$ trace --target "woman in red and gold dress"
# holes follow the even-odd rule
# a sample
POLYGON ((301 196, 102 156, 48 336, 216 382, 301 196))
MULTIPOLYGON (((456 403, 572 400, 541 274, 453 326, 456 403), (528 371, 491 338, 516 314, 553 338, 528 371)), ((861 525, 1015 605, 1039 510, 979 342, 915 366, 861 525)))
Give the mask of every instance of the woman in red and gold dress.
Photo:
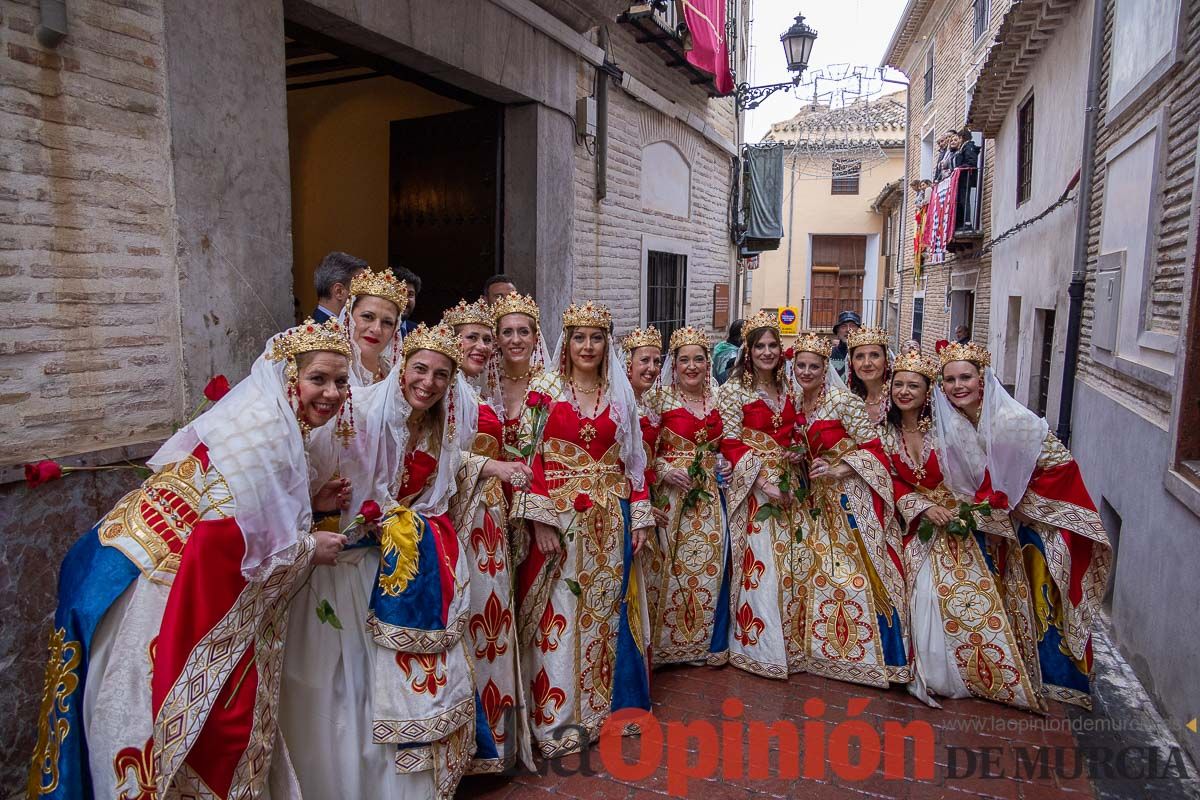
POLYGON ((849 390, 864 401, 868 418, 872 424, 881 425, 885 424, 889 402, 891 368, 888 347, 889 338, 886 329, 867 327, 852 331, 847 338, 847 381, 849 390))
POLYGON ((533 738, 537 753, 548 759, 587 748, 611 713, 625 708, 650 709, 647 652, 648 620, 643 580, 635 557, 649 537, 653 524, 645 482, 645 457, 636 399, 610 333, 611 315, 606 307, 590 303, 570 306, 563 314, 564 333, 556 354, 558 369, 535 378, 530 387, 530 404, 522 424, 522 439, 534 443, 532 486, 515 494, 513 516, 532 522, 534 540, 518 570, 519 628, 524 679, 528 681, 533 738))
MULTIPOLYGON (((519 709, 526 707, 520 679, 509 538, 506 531, 509 503, 502 481, 492 477, 478 492, 457 495, 452 506, 452 518, 470 557, 470 613, 468 631, 479 698, 493 739, 499 747, 494 756, 477 757, 467 772, 471 774, 497 773, 513 767, 519 750, 523 761, 533 768, 527 728, 519 709)), ((485 371, 494 351, 493 316, 491 307, 482 299, 468 305, 464 300, 444 313, 442 323, 452 328, 462 344, 462 374, 472 388, 485 371)), ((503 459, 503 426, 495 410, 473 388, 471 396, 478 408, 478 424, 471 451, 476 455, 492 459, 503 459)), ((526 474, 518 472, 513 479, 519 487, 527 486, 526 474)))
POLYGON ((720 450, 733 469, 727 492, 727 503, 731 541, 733 631, 729 644, 729 663, 758 675, 782 679, 803 668, 787 644, 798 624, 798 586, 793 549, 795 529, 792 494, 780 490, 781 478, 799 458, 791 450, 797 414, 795 402, 786 373, 779 327, 775 315, 761 312, 746 319, 743 329, 745 343, 726 383, 719 388, 718 399, 722 425, 720 450))
MULTIPOLYGON (((331 564, 345 537, 311 529, 312 505, 333 509, 337 492, 310 491, 325 484, 310 463, 310 432, 334 421, 349 394, 348 342, 336 320, 320 325, 309 321, 272 338, 247 377, 206 412, 173 435, 149 462, 155 473, 126 497, 69 552, 63 563, 38 741, 28 782, 30 795, 71 798, 133 796, 259 797, 265 794, 268 768, 273 760, 288 773, 287 754, 276 747, 279 671, 291 595, 314 564, 331 564)), ((338 418, 339 433, 352 434, 345 419, 338 418)))
POLYGON ((904 557, 914 668, 910 692, 932 705, 938 705, 931 695, 958 699, 971 695, 1031 710, 1041 710, 1037 672, 1030 670, 1021 642, 1031 642, 1028 589, 1019 581, 1005 587, 1006 561, 1018 552, 1013 530, 1003 510, 974 512, 975 532, 951 523, 960 517, 961 503, 973 503, 974 497, 957 495, 945 484, 933 429, 932 398, 939 370, 936 359, 909 351, 895 360, 888 422, 883 438, 894 476, 897 511, 905 524, 904 557))
MULTIPOLYGON (((496 344, 488 371, 485 399, 492 405, 504 426, 504 447, 516 447, 530 381, 546 369, 550 359, 540 327, 540 312, 533 297, 514 292, 499 298, 492 306, 496 344)), ((513 453, 506 451, 505 458, 516 458, 513 453)))
POLYGON ((338 318, 347 332, 351 345, 351 378, 353 387, 366 386, 383 380, 399 360, 401 338, 399 328, 402 311, 407 307, 410 291, 407 283, 396 278, 390 271, 376 272, 367 269, 359 272, 351 279, 348 299, 338 318))
POLYGON ((911 680, 905 592, 901 562, 902 537, 894 516, 893 484, 880 440, 880 428, 870 422, 861 400, 838 385, 829 363, 831 342, 811 332, 803 332, 793 344, 792 372, 801 396, 795 439, 809 458, 809 489, 798 532, 803 537, 799 562, 804 583, 795 638, 788 640, 803 670, 840 680, 882 687, 911 680))
POLYGON ((990 368, 990 354, 978 345, 952 343, 940 353, 943 390, 935 394, 935 420, 945 481, 955 493, 1009 512, 1020 549, 1020 558, 1006 559, 1013 566, 1003 575, 1014 596, 1023 582, 1031 598, 1027 612, 1035 639, 1021 650, 1027 664, 1037 662, 1041 677, 1041 697, 1091 708, 1092 625, 1106 587, 1112 555, 1108 538, 1072 455, 1050 431, 1046 421, 1012 399, 990 368), (1016 575, 1023 565, 1025 577, 1016 575))
POLYGON ((688 326, 672 332, 666 372, 670 378, 652 393, 648 406, 660 422, 653 473, 658 479, 653 491, 666 499, 667 524, 661 526, 659 554, 664 566, 657 574, 655 590, 664 598, 657 616, 652 619, 655 636, 651 655, 654 666, 684 663, 724 664, 728 659, 730 618, 729 529, 725 512, 724 489, 718 485, 718 446, 722 438, 722 422, 710 369, 710 343, 704 331, 688 326))

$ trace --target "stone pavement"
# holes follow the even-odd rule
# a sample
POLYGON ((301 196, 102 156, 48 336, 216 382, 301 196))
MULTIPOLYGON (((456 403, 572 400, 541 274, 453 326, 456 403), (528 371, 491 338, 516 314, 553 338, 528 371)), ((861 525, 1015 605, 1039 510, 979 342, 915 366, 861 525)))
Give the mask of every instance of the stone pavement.
POLYGON ((872 797, 1025 800, 1052 798, 1115 800, 1126 798, 1200 798, 1198 772, 1164 726, 1147 695, 1102 631, 1094 639, 1097 667, 1094 712, 1054 704, 1045 717, 974 699, 945 701, 943 710, 928 708, 899 687, 884 691, 801 674, 785 682, 755 677, 735 668, 689 667, 658 672, 651 678, 655 717, 660 725, 661 745, 653 732, 621 740, 625 768, 600 746, 557 762, 543 774, 464 779, 457 797, 514 800, 525 798, 595 798, 599 800, 661 800, 670 795, 720 800, 789 797, 865 800, 872 797), (801 745, 780 755, 782 737, 767 739, 757 723, 790 722, 801 745), (749 762, 767 753, 766 777, 751 777, 749 762), (903 768, 886 754, 898 743, 903 752, 903 768), (780 759, 791 762, 794 775, 784 772, 780 759), (896 733, 902 724, 909 741, 896 733))

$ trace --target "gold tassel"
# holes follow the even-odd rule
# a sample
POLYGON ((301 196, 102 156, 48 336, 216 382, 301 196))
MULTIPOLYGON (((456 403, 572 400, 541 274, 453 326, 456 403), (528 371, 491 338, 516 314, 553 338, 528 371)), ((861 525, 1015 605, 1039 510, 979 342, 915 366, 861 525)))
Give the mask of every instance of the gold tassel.
POLYGON ((381 546, 384 559, 395 554, 395 565, 389 573, 381 571, 378 582, 383 592, 390 596, 398 596, 406 589, 408 584, 417 574, 419 557, 418 545, 424 532, 425 523, 417 513, 406 507, 402 506, 393 512, 388 514, 381 523, 381 546))

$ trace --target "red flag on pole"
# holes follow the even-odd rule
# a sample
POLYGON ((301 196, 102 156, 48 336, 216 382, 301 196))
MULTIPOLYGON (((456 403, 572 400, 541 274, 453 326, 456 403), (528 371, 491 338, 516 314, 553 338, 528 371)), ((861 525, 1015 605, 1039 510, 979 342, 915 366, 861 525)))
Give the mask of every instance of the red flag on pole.
POLYGON ((726 32, 726 0, 681 0, 685 20, 693 41, 693 46, 686 56, 688 63, 713 75, 716 88, 721 95, 731 94, 734 89, 734 80, 729 68, 729 56, 726 32))

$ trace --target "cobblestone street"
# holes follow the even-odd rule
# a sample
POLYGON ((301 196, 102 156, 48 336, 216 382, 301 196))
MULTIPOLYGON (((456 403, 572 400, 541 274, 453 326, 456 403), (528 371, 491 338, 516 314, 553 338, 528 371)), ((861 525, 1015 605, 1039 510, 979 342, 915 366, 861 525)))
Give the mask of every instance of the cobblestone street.
MULTIPOLYGON (((882 765, 864 780, 849 780, 836 774, 826 761, 822 778, 780 778, 776 740, 772 740, 769 778, 734 777, 723 761, 713 769, 698 757, 699 741, 666 734, 660 767, 643 780, 626 780, 606 773, 596 745, 585 759, 573 755, 542 775, 465 779, 457 797, 496 800, 557 797, 608 800, 641 800, 669 795, 667 761, 679 766, 686 756, 688 772, 713 774, 689 779, 684 796, 720 800, 778 797, 796 797, 849 800, 876 797, 902 799, 983 797, 1003 800, 1152 798, 1170 800, 1199 797, 1196 769, 1169 734, 1135 677, 1105 635, 1096 635, 1097 685, 1094 713, 1054 703, 1044 718, 992 703, 971 699, 945 702, 943 710, 928 708, 902 689, 880 691, 804 674, 796 675, 785 683, 761 679, 734 668, 689 667, 654 674, 655 716, 665 729, 674 721, 686 724, 705 720, 721 731, 724 698, 738 698, 745 706, 740 723, 789 721, 803 731, 806 702, 818 697, 823 703, 824 742, 833 742, 835 725, 850 718, 851 703, 867 701, 866 709, 852 718, 864 720, 876 731, 884 731, 887 722, 924 722, 932 726, 935 745, 933 778, 914 778, 913 743, 907 743, 904 779, 886 779, 882 765)), ((636 739, 626 739, 623 750, 630 763, 639 756, 636 739)))

